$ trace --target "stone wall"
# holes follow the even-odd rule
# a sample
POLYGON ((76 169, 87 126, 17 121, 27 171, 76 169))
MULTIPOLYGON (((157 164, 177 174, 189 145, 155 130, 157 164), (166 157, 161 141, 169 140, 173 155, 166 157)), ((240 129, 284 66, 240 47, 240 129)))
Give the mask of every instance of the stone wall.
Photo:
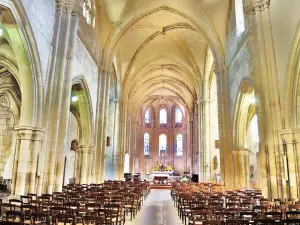
POLYGON ((93 111, 93 117, 95 120, 96 112, 97 95, 98 77, 98 67, 83 43, 79 37, 77 35, 75 51, 75 56, 72 67, 72 74, 73 78, 79 76, 84 76, 85 80, 86 80, 91 98, 93 111))
POLYGON ((55 0, 21 0, 25 10, 31 26, 33 32, 37 47, 41 64, 42 74, 42 78, 45 85, 47 82, 47 78, 51 57, 52 45, 52 41, 54 26, 56 9, 56 5, 55 0))
POLYGON ((11 152, 12 140, 12 131, 10 127, 10 120, 9 109, 5 107, 0 106, 0 176, 2 176, 3 178, 5 165, 9 156, 11 152))

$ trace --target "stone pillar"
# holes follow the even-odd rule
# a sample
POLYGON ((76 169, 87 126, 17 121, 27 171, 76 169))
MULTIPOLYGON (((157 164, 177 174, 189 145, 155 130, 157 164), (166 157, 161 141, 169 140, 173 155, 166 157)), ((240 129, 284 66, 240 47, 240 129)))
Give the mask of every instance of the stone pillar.
POLYGON ((253 79, 256 101, 256 110, 259 122, 260 140, 261 172, 261 187, 264 196, 271 199, 284 197, 285 183, 283 179, 284 173, 282 165, 284 161, 281 154, 282 142, 279 133, 282 129, 282 124, 281 115, 282 111, 279 94, 278 80, 276 66, 275 55, 269 11, 270 4, 270 0, 248 0, 246 5, 243 7, 248 16, 248 21, 249 35, 253 59, 252 67, 253 79))
POLYGON ((29 188, 27 192, 28 193, 35 193, 37 192, 36 187, 37 187, 36 182, 37 178, 36 173, 37 175, 38 157, 41 150, 43 138, 45 133, 44 129, 39 128, 35 128, 31 131, 33 131, 32 136, 32 144, 31 142, 32 148, 32 163, 30 171, 30 175, 29 188))
POLYGON ((90 170, 89 172, 90 159, 89 161, 90 148, 89 146, 81 145, 78 151, 79 151, 81 155, 80 160, 81 160, 80 171, 80 176, 77 178, 80 180, 80 184, 87 184, 90 170))
POLYGON ((101 171, 102 143, 103 137, 104 139, 103 132, 103 125, 104 113, 105 98, 106 78, 107 78, 105 69, 100 71, 100 76, 98 82, 98 88, 97 105, 97 109, 96 122, 97 120, 96 133, 97 136, 96 141, 96 148, 94 165, 94 182, 99 183, 100 183, 101 171))
POLYGON ((88 175, 87 176, 87 183, 89 184, 93 182, 93 178, 92 171, 93 163, 95 163, 95 157, 94 159, 95 152, 95 148, 94 146, 90 146, 88 152, 87 170, 88 175))
POLYGON ((12 182, 11 195, 13 196, 20 197, 18 196, 27 194, 29 187, 29 181, 31 169, 33 155, 32 152, 31 143, 33 131, 33 127, 26 127, 19 126, 14 128, 17 133, 17 141, 18 143, 14 162, 12 182))
POLYGON ((229 186, 233 184, 233 171, 231 160, 227 159, 231 159, 232 149, 232 134, 233 134, 231 125, 230 110, 230 103, 228 85, 228 68, 222 67, 215 69, 216 78, 217 82, 218 106, 219 123, 219 127, 220 159, 221 183, 229 186))
POLYGON ((136 122, 135 118, 132 118, 131 123, 131 135, 130 152, 130 171, 132 174, 133 176, 135 173, 135 169, 136 153, 136 122))
POLYGON ((285 162, 283 163, 285 167, 286 172, 288 176, 287 178, 286 176, 286 181, 288 181, 288 187, 289 189, 288 194, 289 198, 297 199, 298 197, 298 193, 297 170, 297 135, 294 135, 292 130, 284 130, 282 134, 282 139, 286 146, 286 151, 284 155, 285 162))
POLYGON ((240 182, 241 187, 248 187, 249 185, 249 150, 245 148, 240 148, 238 153, 239 153, 240 172, 240 177, 241 175, 240 182))
POLYGON ((120 130, 121 130, 121 119, 122 114, 121 114, 123 106, 123 102, 118 99, 115 100, 116 108, 116 112, 115 117, 116 115, 115 122, 115 147, 114 145, 115 153, 115 158, 114 163, 116 170, 116 179, 120 179, 120 172, 119 174, 120 168, 120 163, 122 154, 121 151, 121 137, 122 135, 120 130))
POLYGON ((233 185, 237 187, 248 187, 249 185, 249 150, 245 148, 234 148, 232 152, 232 158, 234 174, 234 181, 233 185))
POLYGON ((298 200, 300 197, 300 129, 295 129, 293 130, 294 142, 294 147, 295 161, 296 167, 295 165, 296 172, 295 170, 296 174, 297 188, 297 192, 298 200))
POLYGON ((63 177, 63 163, 61 162, 62 154, 67 134, 66 134, 69 111, 71 82, 71 66, 75 40, 77 35, 78 19, 82 10, 79 4, 75 1, 57 0, 57 7, 56 22, 59 26, 59 31, 54 39, 57 40, 53 53, 51 61, 51 68, 52 68, 50 76, 50 86, 53 85, 53 89, 48 93, 49 95, 47 100, 48 104, 45 119, 45 125, 47 132, 47 139, 45 165, 44 173, 42 179, 44 189, 43 192, 51 193, 55 190, 61 190, 63 177))
POLYGON ((105 88, 105 92, 103 108, 103 118, 102 141, 101 149, 100 174, 100 183, 102 183, 104 182, 105 170, 105 155, 106 151, 107 133, 108 114, 109 108, 109 99, 110 85, 111 73, 108 71, 106 71, 106 77, 105 82, 106 80, 105 88))

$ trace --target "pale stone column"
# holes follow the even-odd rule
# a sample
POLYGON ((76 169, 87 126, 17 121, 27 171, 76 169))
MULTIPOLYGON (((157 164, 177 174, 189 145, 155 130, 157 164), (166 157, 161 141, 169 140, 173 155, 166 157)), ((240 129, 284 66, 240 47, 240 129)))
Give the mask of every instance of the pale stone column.
POLYGON ((30 171, 30 176, 29 187, 28 191, 25 192, 27 193, 36 193, 36 186, 37 177, 36 177, 38 161, 38 156, 41 150, 43 138, 45 133, 44 129, 40 128, 35 128, 33 129, 32 138, 32 144, 31 142, 32 148, 32 163, 30 171))
POLYGON ((103 111, 102 111, 104 115, 103 120, 103 128, 102 133, 103 139, 102 137, 101 155, 100 179, 100 183, 102 183, 104 182, 105 170, 105 159, 107 135, 107 126, 108 120, 109 102, 110 83, 111 78, 111 74, 108 70, 106 73, 105 95, 104 99, 105 99, 103 106, 103 111))
POLYGON ((202 118, 201 102, 199 99, 197 102, 197 106, 198 114, 197 112, 198 118, 198 133, 197 131, 198 137, 197 136, 198 142, 198 155, 199 177, 199 182, 203 182, 204 180, 204 176, 203 167, 204 167, 203 163, 204 158, 204 154, 202 150, 203 150, 203 144, 201 134, 202 136, 201 116, 202 118))
MULTIPOLYGON (((56 23, 60 25, 58 35, 56 44, 54 47, 51 63, 51 67, 56 68, 52 70, 49 86, 53 85, 53 89, 49 91, 49 96, 47 100, 48 104, 45 119, 45 126, 47 130, 47 143, 45 140, 46 147, 47 149, 45 157, 45 168, 41 180, 44 188, 43 192, 52 193, 55 187, 55 182, 58 186, 62 185, 62 170, 60 162, 57 169, 56 167, 58 158, 61 159, 60 149, 63 144, 61 144, 59 138, 63 138, 66 134, 62 135, 59 133, 59 129, 64 130, 61 126, 61 120, 68 116, 63 107, 65 106, 66 97, 70 91, 71 86, 70 82, 71 76, 70 71, 72 56, 74 42, 77 34, 78 18, 82 10, 80 6, 76 2, 63 0, 57 0, 57 8, 58 10, 56 20, 60 20, 56 23)), ((70 103, 70 96, 68 96, 68 100, 70 103)))
POLYGON ((87 176, 87 183, 90 184, 93 182, 93 178, 92 171, 93 164, 92 163, 94 162, 95 148, 94 146, 90 146, 88 152, 87 170, 88 175, 87 176))
POLYGON ((233 185, 237 187, 241 185, 240 176, 241 178, 240 170, 239 157, 239 150, 240 149, 236 148, 232 150, 232 163, 234 168, 233 172, 234 180, 233 185))
POLYGON ((97 117, 96 134, 97 135, 96 142, 96 148, 94 165, 94 182, 99 183, 100 183, 101 169, 101 165, 102 147, 103 131, 102 132, 103 124, 103 115, 104 110, 103 106, 105 102, 104 99, 105 99, 106 77, 106 71, 101 69, 100 73, 100 77, 98 81, 98 86, 97 107, 97 112, 96 119, 97 117))
POLYGON ((296 167, 295 165, 296 172, 295 170, 296 175, 297 185, 297 192, 298 200, 300 197, 300 129, 295 129, 293 130, 294 142, 295 142, 294 145, 295 163, 296 167))
POLYGON ((69 146, 67 142, 68 140, 68 126, 70 111, 70 106, 71 102, 70 101, 72 86, 72 67, 73 59, 75 54, 74 52, 77 35, 79 17, 81 12, 72 12, 72 16, 70 28, 70 36, 69 43, 66 60, 67 60, 66 64, 67 66, 65 79, 64 81, 65 83, 62 100, 62 105, 60 122, 59 126, 58 137, 57 149, 56 164, 55 191, 61 193, 63 185, 64 167, 65 152, 69 146))
POLYGON ((89 146, 81 145, 78 151, 81 152, 81 157, 80 174, 78 178, 80 179, 80 184, 86 184, 88 183, 89 169, 90 159, 89 161, 90 148, 89 146))
POLYGON ((286 156, 287 162, 286 161, 282 163, 286 166, 286 169, 288 169, 288 180, 290 192, 289 198, 297 198, 298 196, 297 184, 296 167, 296 148, 294 148, 294 144, 295 144, 294 140, 294 136, 291 130, 284 130, 281 136, 282 136, 283 141, 286 145, 286 152, 284 155, 286 156))
POLYGON ((133 176, 135 173, 135 169, 136 153, 136 122, 134 118, 132 118, 131 123, 131 135, 130 152, 130 171, 132 174, 133 176))
POLYGON ((116 179, 120 179, 120 171, 121 163, 122 151, 121 152, 122 139, 121 140, 122 134, 121 130, 122 124, 121 122, 122 120, 123 102, 119 100, 117 100, 116 103, 116 117, 117 121, 116 122, 115 135, 116 139, 115 146, 116 156, 115 160, 116 170, 116 179))
POLYGON ((18 197, 21 195, 23 195, 27 194, 26 190, 27 191, 29 187, 29 184, 28 179, 30 175, 32 160, 32 152, 30 146, 32 138, 33 128, 31 127, 24 127, 18 126, 20 127, 15 127, 15 131, 16 131, 18 136, 17 137, 18 143, 15 157, 15 161, 13 171, 12 190, 11 195, 18 197))
POLYGON ((247 174, 248 169, 247 169, 249 166, 249 150, 244 148, 240 148, 238 153, 239 153, 240 172, 240 185, 243 187, 248 187, 249 183, 249 174, 247 174))
POLYGON ((232 169, 233 171, 231 160, 227 159, 231 159, 232 151, 232 134, 233 134, 231 125, 230 110, 230 103, 228 85, 228 68, 224 67, 222 68, 216 68, 215 70, 217 85, 218 105, 219 125, 219 129, 220 157, 221 183, 228 185, 232 185, 234 177, 232 169))
POLYGON ((282 112, 279 95, 278 79, 276 69, 275 55, 269 11, 270 4, 270 0, 248 0, 244 8, 248 15, 248 21, 251 47, 253 58, 253 77, 255 93, 257 104, 256 110, 258 115, 259 122, 260 138, 261 164, 261 187, 264 196, 271 199, 276 198, 281 198, 284 196, 283 191, 285 188, 285 183, 283 179, 284 172, 282 169, 283 160, 280 148, 282 148, 281 139, 278 131, 282 130, 281 112, 282 112))

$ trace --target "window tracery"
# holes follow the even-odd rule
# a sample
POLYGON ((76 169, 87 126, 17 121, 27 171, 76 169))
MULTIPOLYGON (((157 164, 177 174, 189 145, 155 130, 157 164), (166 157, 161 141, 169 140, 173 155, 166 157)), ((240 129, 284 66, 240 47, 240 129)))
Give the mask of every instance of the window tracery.
POLYGON ((183 136, 182 134, 178 134, 176 137, 176 146, 177 144, 176 149, 176 155, 178 156, 182 156, 183 154, 183 136))
POLYGON ((236 28, 237 36, 240 36, 245 30, 245 26, 243 4, 243 0, 235 0, 235 6, 236 22, 236 28))
POLYGON ((148 107, 145 113, 145 117, 144 120, 145 118, 145 123, 148 124, 150 123, 150 108, 148 107))
POLYGON ((92 22, 93 22, 92 19, 93 21, 92 12, 92 5, 91 0, 84 0, 83 5, 83 15, 86 20, 87 24, 92 25, 93 25, 92 22))
POLYGON ((167 109, 163 108, 165 109, 161 109, 160 112, 160 124, 167 124, 167 109))
POLYGON ((159 137, 159 152, 161 155, 161 151, 166 151, 167 149, 167 135, 163 134, 162 133, 159 137))
POLYGON ((149 149, 150 137, 148 133, 145 133, 144 136, 144 155, 148 156, 149 154, 150 156, 149 149))
POLYGON ((182 123, 183 119, 183 115, 180 109, 178 108, 176 108, 175 113, 175 122, 178 123, 182 123))

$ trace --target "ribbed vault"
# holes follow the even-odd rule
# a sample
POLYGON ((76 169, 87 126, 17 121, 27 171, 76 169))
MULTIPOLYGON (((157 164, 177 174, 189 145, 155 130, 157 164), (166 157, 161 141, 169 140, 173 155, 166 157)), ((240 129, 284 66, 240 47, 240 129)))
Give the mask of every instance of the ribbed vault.
POLYGON ((134 117, 138 111, 139 107, 152 97, 157 96, 174 97, 192 113, 195 100, 203 97, 203 74, 205 70, 205 64, 207 49, 211 49, 217 63, 223 62, 223 41, 225 37, 226 21, 228 2, 220 0, 207 1, 183 0, 172 1, 166 0, 154 0, 150 1, 136 0, 108 1, 104 0, 103 16, 102 20, 107 32, 102 34, 104 47, 103 67, 109 67, 113 63, 118 72, 117 77, 119 83, 122 100, 128 105, 129 113, 134 117), (224 23, 220 22, 220 17, 224 18, 224 23), (214 17, 218 15, 218 20, 214 17))

